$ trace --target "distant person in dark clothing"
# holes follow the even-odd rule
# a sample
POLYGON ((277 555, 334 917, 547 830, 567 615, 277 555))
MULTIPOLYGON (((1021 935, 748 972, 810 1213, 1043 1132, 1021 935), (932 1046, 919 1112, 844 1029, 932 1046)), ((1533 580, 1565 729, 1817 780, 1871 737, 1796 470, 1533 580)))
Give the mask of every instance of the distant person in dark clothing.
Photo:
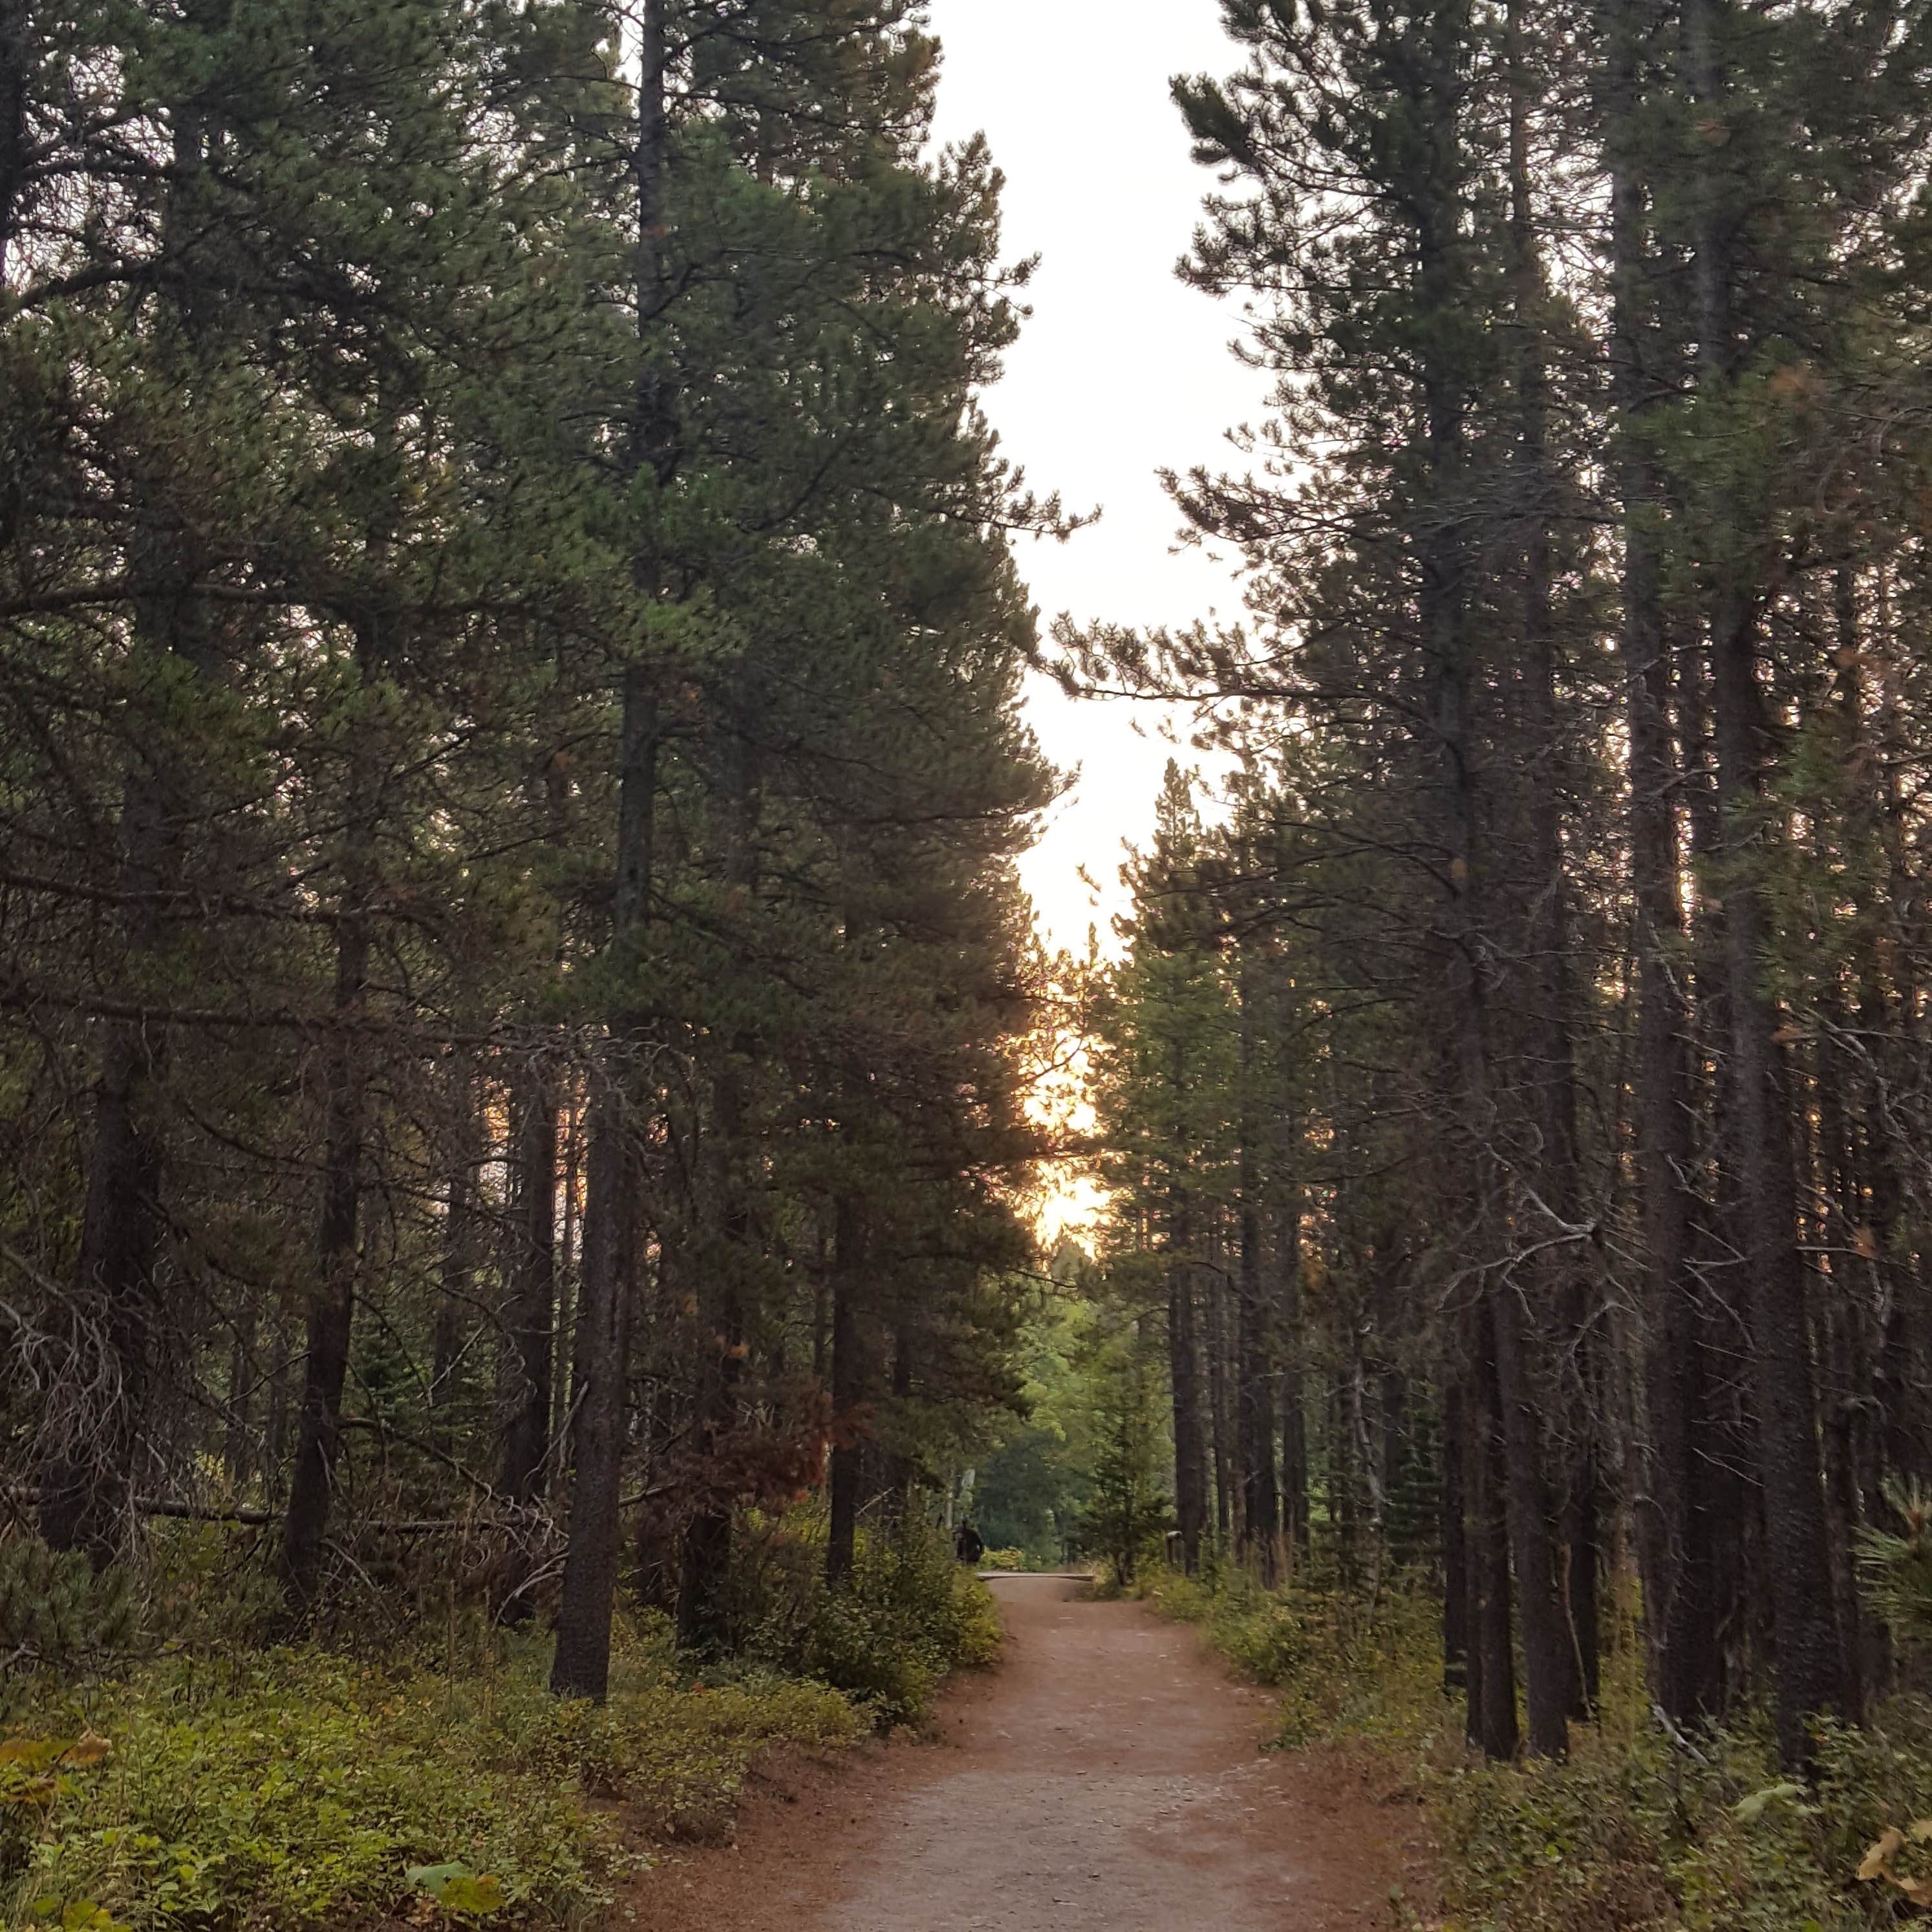
POLYGON ((962 1563, 976 1565, 984 1554, 986 1546, 975 1526, 969 1520, 961 1525, 956 1538, 956 1551, 958 1558, 962 1563))

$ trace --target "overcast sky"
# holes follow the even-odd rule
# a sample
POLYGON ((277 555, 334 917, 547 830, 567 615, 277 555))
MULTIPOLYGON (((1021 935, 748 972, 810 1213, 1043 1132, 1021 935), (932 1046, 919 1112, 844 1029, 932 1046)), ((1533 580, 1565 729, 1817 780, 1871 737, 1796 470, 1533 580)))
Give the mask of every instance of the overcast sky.
MULTIPOLYGON (((1070 509, 1104 508, 1102 522, 1063 546, 1023 542, 1018 560, 1043 616, 1175 626, 1239 610, 1239 590, 1228 569, 1196 550, 1172 554, 1178 517, 1156 477, 1159 468, 1219 461, 1226 428, 1259 414, 1263 382, 1227 352, 1236 319, 1174 278, 1211 177, 1193 166, 1167 84, 1176 71, 1231 71, 1238 56, 1220 31, 1216 0, 930 0, 932 22, 944 46, 938 136, 952 142, 983 129, 1006 180, 1005 237, 1008 256, 1042 258, 1029 297, 1034 315, 986 406, 1006 447, 1041 494, 1059 490, 1070 509)), ((1144 838, 1168 747, 1142 706, 1066 700, 1042 686, 1030 706, 1034 727, 1050 757, 1084 768, 1081 784, 1024 869, 1044 928, 1054 943, 1083 948, 1087 927, 1118 910, 1121 840, 1144 838), (1097 910, 1077 879, 1083 864, 1106 890, 1097 910)))

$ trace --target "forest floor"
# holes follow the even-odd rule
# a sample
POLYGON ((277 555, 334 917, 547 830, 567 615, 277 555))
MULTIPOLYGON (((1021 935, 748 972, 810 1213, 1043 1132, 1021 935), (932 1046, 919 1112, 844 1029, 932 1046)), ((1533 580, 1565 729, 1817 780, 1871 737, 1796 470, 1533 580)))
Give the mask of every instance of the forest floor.
POLYGON ((767 1764, 749 1785, 732 1847, 672 1853, 619 1900, 611 1932, 1350 1932, 1408 1923, 1430 1892, 1422 1815, 1414 1792, 1394 1783, 1384 1762, 1338 1750, 1264 1752, 1274 1706, 1268 1694, 1232 1682, 1195 1633, 1132 1602, 1088 1602, 1082 1585, 1055 1578, 1014 1576, 995 1583, 1009 1640, 1001 1666, 956 1686, 940 1706, 932 1742, 896 1741, 821 1760, 794 1755, 767 1764))

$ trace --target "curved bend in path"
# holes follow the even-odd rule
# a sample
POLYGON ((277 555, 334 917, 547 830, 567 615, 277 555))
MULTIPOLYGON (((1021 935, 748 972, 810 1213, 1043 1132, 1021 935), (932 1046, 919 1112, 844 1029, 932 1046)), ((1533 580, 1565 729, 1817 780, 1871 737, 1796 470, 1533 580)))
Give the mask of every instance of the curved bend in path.
POLYGON ((938 1747, 890 1747, 859 1764, 788 1779, 747 1810, 735 1854, 708 1854, 658 1873, 640 1892, 638 1918, 658 1932, 702 1924, 713 1932, 1346 1932, 1391 1923, 1388 1896, 1414 1858, 1413 1808, 1376 1798, 1340 1761, 1262 1752, 1273 1702, 1231 1683, 1192 1632, 1130 1603, 1090 1603, 1066 1580, 1014 1576, 996 1583, 1010 1640, 1001 1669, 948 1699, 938 1747))

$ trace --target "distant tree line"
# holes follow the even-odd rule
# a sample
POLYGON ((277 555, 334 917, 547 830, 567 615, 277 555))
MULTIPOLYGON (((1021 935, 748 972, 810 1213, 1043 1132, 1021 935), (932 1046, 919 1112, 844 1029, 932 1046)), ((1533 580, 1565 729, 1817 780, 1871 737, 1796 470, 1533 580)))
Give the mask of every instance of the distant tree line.
POLYGON ((1033 624, 1007 539, 1061 523, 1003 464, 973 399, 1016 333, 1017 272, 998 259, 998 178, 979 146, 928 155, 936 52, 905 0, 0 0, 0 1519, 103 1562, 139 1552, 143 1523, 186 1515, 258 1529, 294 1624, 433 1579, 559 1624, 556 1688, 601 1696, 620 1580, 714 1642, 737 1512, 830 1480, 831 1575, 849 1574, 860 1514, 910 1489, 963 1418, 1012 1397, 1012 1268, 1030 1252, 1018 1192, 1041 1140, 1025 1105, 1043 978, 1011 863, 1058 787, 1017 710, 1033 624))
POLYGON ((1724 0, 1226 2, 1241 70, 1176 83, 1198 158, 1218 175, 1184 274, 1247 304, 1252 353, 1276 378, 1273 419, 1238 436, 1246 466, 1174 479, 1192 530, 1245 560, 1252 621, 1240 628, 1070 638, 1070 677, 1206 702, 1242 768, 1221 823, 1199 823, 1185 775, 1172 772, 1102 1022, 1099 1076, 1118 1203, 1108 1242, 1165 1305, 1179 1525, 1190 1560, 1216 1531, 1271 1566, 1308 1523, 1311 1444, 1320 1510, 1354 1548, 1435 1547, 1445 1588, 1444 1652, 1483 1749, 1557 1755, 1597 1697, 1609 1582, 1635 1568, 1655 1704, 1687 1729, 1768 1693, 1786 1759, 1805 1762, 1815 1720, 1857 1718, 1892 1672, 1888 1635, 1860 1598, 1858 1550, 1932 1474, 1932 1059, 1927 1056, 1928 460, 1927 160, 1932 16, 1916 3, 1747 7, 1724 0), (1414 1509, 1417 1471, 1440 1502, 1434 1534, 1414 1509))

